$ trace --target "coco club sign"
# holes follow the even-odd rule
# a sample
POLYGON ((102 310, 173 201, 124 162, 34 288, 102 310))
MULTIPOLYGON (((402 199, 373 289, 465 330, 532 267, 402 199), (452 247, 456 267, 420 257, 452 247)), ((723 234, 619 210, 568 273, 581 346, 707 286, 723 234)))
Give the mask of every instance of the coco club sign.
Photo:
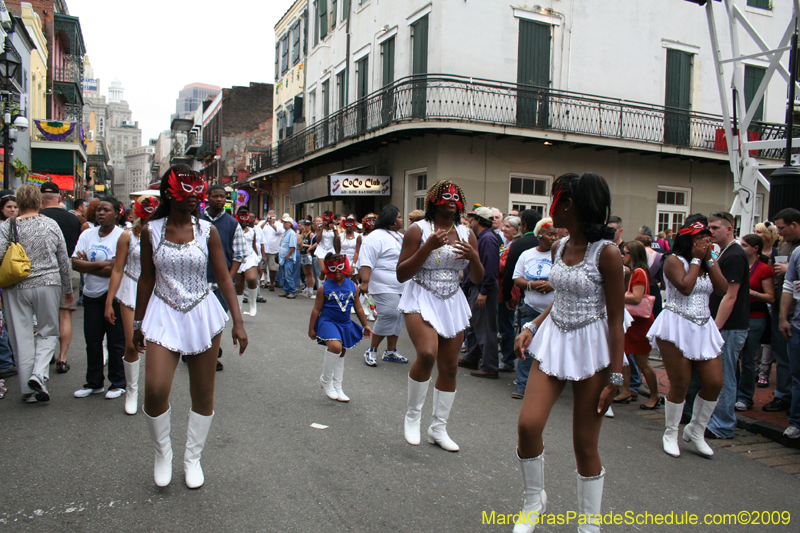
POLYGON ((331 196, 391 196, 391 176, 385 176, 362 175, 350 174, 335 174, 329 176, 329 191, 331 196))

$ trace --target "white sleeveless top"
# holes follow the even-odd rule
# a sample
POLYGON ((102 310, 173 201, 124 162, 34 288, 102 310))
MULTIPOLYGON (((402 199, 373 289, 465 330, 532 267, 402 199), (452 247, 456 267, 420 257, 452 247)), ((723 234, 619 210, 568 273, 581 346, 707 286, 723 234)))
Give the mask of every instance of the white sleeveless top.
POLYGON ((339 237, 341 248, 341 254, 346 255, 349 260, 351 265, 353 265, 357 244, 358 238, 358 234, 354 234, 354 238, 349 240, 346 236, 346 233, 341 233, 339 237))

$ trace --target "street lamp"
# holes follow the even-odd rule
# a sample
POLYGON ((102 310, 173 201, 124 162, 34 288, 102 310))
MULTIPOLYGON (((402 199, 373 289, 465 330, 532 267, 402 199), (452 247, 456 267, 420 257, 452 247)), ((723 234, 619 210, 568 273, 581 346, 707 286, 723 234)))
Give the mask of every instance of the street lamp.
POLYGON ((3 186, 5 190, 9 188, 11 161, 11 155, 13 151, 13 142, 17 140, 17 131, 26 131, 29 125, 28 121, 24 116, 18 115, 14 117, 12 123, 12 116, 10 112, 6 111, 3 115, 3 143, 4 151, 3 186))
POLYGON ((7 37, 3 53, 0 56, 0 77, 7 88, 10 84, 10 80, 16 77, 22 64, 21 58, 18 53, 11 44, 9 39, 7 37))
MULTIPOLYGON (((9 182, 11 154, 11 141, 16 139, 16 129, 12 129, 12 117, 8 109, 11 99, 12 80, 16 77, 22 64, 21 57, 11 44, 10 39, 6 38, 3 52, 0 56, 0 81, 2 82, 4 90, 3 99, 5 110, 3 115, 4 179, 4 189, 9 189, 9 182)), ((15 127, 20 118, 23 120, 19 122, 19 129, 27 129, 28 125, 27 119, 17 116, 13 123, 15 127)))

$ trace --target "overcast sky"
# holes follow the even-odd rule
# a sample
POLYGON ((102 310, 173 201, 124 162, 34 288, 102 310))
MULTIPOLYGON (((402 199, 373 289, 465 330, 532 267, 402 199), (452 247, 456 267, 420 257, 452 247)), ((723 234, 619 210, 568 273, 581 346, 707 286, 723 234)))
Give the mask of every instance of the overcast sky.
POLYGON ((294 0, 227 0, 223 2, 204 0, 139 0, 135 2, 111 2, 107 0, 67 0, 70 15, 79 17, 87 52, 96 78, 100 78, 100 93, 108 97, 108 88, 116 76, 121 81, 135 121, 140 123, 143 145, 170 126, 170 115, 175 112, 175 101, 179 92, 185 85, 195 82, 207 83, 225 88, 235 85, 248 85, 251 81, 272 83, 274 79, 274 25, 292 4, 294 0))

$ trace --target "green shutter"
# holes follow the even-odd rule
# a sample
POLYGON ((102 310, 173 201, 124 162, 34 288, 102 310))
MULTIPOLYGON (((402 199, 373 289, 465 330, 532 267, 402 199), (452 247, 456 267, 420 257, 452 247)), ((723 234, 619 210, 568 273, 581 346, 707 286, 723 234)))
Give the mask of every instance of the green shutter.
POLYGON ((382 81, 382 85, 386 86, 394 81, 394 71, 395 49, 395 37, 391 37, 382 44, 382 58, 383 62, 382 81))
MULTIPOLYGON (((745 65, 744 80, 744 89, 746 105, 748 109, 753 101, 756 92, 764 77, 766 69, 749 65, 745 65)), ((752 120, 759 121, 763 120, 764 101, 763 96, 754 115, 752 120)))
POLYGON ((328 117, 330 112, 329 84, 329 80, 322 83, 322 88, 323 110, 323 117, 328 117))
POLYGON ((349 16, 350 6, 350 0, 342 0, 342 21, 343 21, 347 20, 349 16))
POLYGON ((771 0, 747 0, 747 6, 759 8, 767 10, 772 10, 771 0))
POLYGON ((688 146, 690 138, 691 80, 692 54, 668 48, 667 57, 665 99, 665 125, 664 140, 665 144, 671 144, 681 146, 688 146))
POLYGON ((328 30, 327 2, 329 0, 318 0, 319 4, 319 22, 320 38, 323 39, 327 36, 328 30))
POLYGON ((358 71, 357 76, 357 123, 359 130, 359 134, 363 133, 366 129, 368 124, 367 119, 367 103, 369 72, 369 65, 368 56, 366 56, 357 62, 357 67, 358 71))
POLYGON ((546 89, 550 88, 550 72, 551 42, 552 26, 528 20, 520 19, 518 49, 518 68, 517 81, 519 86, 517 118, 520 125, 530 127, 547 127, 549 119, 549 102, 546 89))
POLYGON ((331 0, 331 8, 330 12, 331 24, 331 28, 335 28, 336 26, 337 8, 337 0, 331 0))
MULTIPOLYGON (((412 26, 413 45, 412 52, 412 74, 416 75, 427 74, 428 70, 427 62, 428 56, 428 16, 426 15, 415 22, 412 26)), ((427 85, 427 81, 423 76, 420 79, 413 82, 412 95, 412 117, 417 118, 425 118, 426 114, 427 85)))

